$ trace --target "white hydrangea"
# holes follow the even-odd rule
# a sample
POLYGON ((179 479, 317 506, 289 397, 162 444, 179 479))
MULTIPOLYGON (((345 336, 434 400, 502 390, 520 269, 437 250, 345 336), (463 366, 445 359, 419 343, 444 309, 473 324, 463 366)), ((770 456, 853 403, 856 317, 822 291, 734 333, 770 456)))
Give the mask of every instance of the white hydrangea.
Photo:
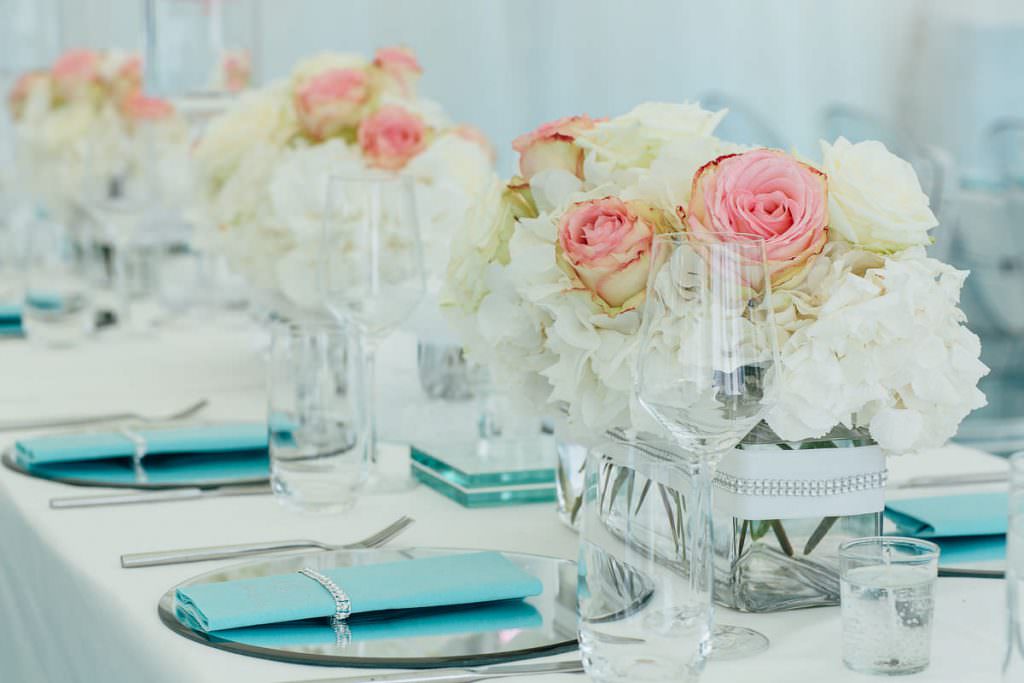
POLYGON ((965 273, 912 250, 858 275, 847 267, 859 257, 851 251, 823 284, 816 316, 789 336, 782 348, 782 400, 768 416, 768 423, 781 438, 795 440, 823 435, 838 423, 869 425, 875 441, 891 451, 903 451, 940 445, 954 435, 962 418, 986 402, 976 383, 988 370, 979 360, 980 342, 963 324, 965 318, 957 306, 965 273))

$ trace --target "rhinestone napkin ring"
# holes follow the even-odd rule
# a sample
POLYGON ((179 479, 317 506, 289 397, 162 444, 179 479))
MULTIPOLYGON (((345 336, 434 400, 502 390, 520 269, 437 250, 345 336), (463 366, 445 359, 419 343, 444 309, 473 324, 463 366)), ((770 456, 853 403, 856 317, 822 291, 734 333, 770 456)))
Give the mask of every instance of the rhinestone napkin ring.
POLYGON ((351 604, 348 595, 340 588, 328 577, 310 568, 304 568, 297 572, 319 583, 323 588, 329 592, 335 603, 335 613, 331 620, 332 626, 337 626, 343 624, 351 614, 351 604))

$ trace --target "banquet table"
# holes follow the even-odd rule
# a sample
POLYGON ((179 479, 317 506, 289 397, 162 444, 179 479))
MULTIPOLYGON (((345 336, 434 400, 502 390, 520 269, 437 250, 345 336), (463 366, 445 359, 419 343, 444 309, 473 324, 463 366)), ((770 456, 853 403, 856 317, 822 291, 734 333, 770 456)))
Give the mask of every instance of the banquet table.
MULTIPOLYGON (((342 543, 362 538, 405 513, 417 520, 393 545, 499 549, 574 558, 578 537, 558 521, 552 503, 468 510, 423 486, 405 494, 363 497, 352 511, 339 516, 308 516, 285 511, 269 495, 75 510, 50 510, 51 497, 98 492, 31 478, 0 467, 0 682, 36 682, 282 682, 367 673, 362 671, 278 663, 203 647, 169 631, 157 618, 156 601, 172 585, 221 565, 212 563, 124 570, 118 556, 126 552, 299 537, 342 543)), ((107 332, 69 350, 42 349, 24 340, 0 341, 0 419, 127 410, 160 414, 205 396, 211 403, 203 418, 263 420, 265 411, 264 370, 265 336, 242 316, 214 320, 171 326, 151 335, 134 338, 107 332)), ((754 627, 770 637, 771 649, 751 659, 710 663, 703 680, 709 682, 863 681, 864 677, 846 670, 841 662, 839 608, 824 608, 766 615, 718 611, 721 621, 754 627)), ((944 579, 938 581, 931 668, 910 678, 923 683, 997 681, 1004 645, 1005 601, 1003 580, 944 579)), ((421 416, 433 414, 416 383, 414 338, 399 333, 382 349, 381 390, 382 430, 387 436, 389 419, 410 430, 409 411, 421 416)), ((902 456, 891 462, 892 481, 915 475, 1005 468, 1005 461, 976 451, 950 446, 931 452, 902 456)), ((577 675, 522 677, 549 682, 581 680, 577 675)), ((392 467, 405 466, 400 448, 387 453, 392 467)), ((13 442, 20 433, 0 433, 0 447, 13 442)))

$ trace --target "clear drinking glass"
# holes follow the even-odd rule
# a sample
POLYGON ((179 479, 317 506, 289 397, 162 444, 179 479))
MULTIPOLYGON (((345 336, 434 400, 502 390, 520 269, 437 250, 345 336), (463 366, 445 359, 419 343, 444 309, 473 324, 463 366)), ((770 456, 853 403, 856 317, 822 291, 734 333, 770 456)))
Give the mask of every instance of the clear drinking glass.
POLYGON ((366 395, 358 338, 351 328, 331 321, 315 323, 277 323, 272 331, 268 384, 268 421, 272 488, 279 501, 290 508, 312 512, 338 512, 353 506, 366 478, 365 447, 368 436, 365 417, 366 395))
POLYGON ((847 542, 840 547, 840 567, 843 644, 843 661, 848 668, 861 673, 891 675, 911 674, 924 670, 929 664, 934 605, 933 592, 937 577, 939 549, 934 543, 916 539, 896 537, 870 537, 847 542))
POLYGON ((79 239, 62 224, 39 217, 30 227, 22 312, 22 322, 28 339, 49 346, 73 346, 92 331, 94 310, 92 305, 91 264, 92 252, 88 244, 79 239))
POLYGON ((85 165, 80 182, 82 206, 95 220, 98 228, 98 238, 112 248, 113 264, 113 282, 119 326, 123 329, 133 329, 132 302, 134 285, 139 279, 138 269, 140 261, 137 241, 140 226, 144 216, 157 199, 157 189, 154 174, 154 148, 145 128, 141 128, 136 137, 129 138, 122 134, 94 135, 87 141, 85 165))
POLYGON ((676 462, 650 457, 645 451, 656 442, 616 442, 609 439, 588 451, 583 482, 578 573, 579 639, 583 662, 590 679, 603 682, 664 681, 686 683, 698 680, 708 654, 711 620, 707 586, 692 578, 694 539, 688 534, 695 528, 692 489, 693 478, 676 462))
MULTIPOLYGON (((771 287, 763 239, 753 235, 732 234, 699 238, 681 232, 655 236, 643 316, 635 389, 638 401, 691 457, 679 466, 693 479, 689 535, 693 544, 687 567, 692 591, 703 596, 709 627, 713 622, 713 560, 712 485, 717 461, 763 419, 776 397, 778 350, 771 300, 771 287)), ((701 656, 707 656, 713 647, 716 658, 741 657, 764 650, 768 639, 753 630, 718 626, 712 639, 701 644, 701 656)))
POLYGON ((1009 521, 1007 539, 1007 559, 1006 572, 1008 615, 1007 650, 1003 665, 1003 683, 1017 683, 1024 679, 1024 452, 1015 454, 1010 460, 1011 474, 1009 521))
POLYGON ((410 489, 416 482, 408 475, 384 474, 379 471, 375 409, 375 357, 378 343, 395 330, 413 313, 425 291, 425 276, 412 178, 392 174, 376 173, 360 176, 332 176, 328 183, 321 255, 318 264, 318 281, 324 304, 331 313, 359 329, 362 334, 369 396, 367 402, 370 471, 369 492, 389 493, 410 489))

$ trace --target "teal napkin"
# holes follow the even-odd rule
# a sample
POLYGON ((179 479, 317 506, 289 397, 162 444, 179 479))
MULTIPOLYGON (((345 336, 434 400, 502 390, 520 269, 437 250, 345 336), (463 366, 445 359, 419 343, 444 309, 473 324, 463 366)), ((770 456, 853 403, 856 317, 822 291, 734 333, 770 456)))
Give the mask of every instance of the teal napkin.
POLYGON ((900 534, 935 541, 942 550, 942 564, 951 564, 996 560, 1005 557, 1005 535, 1007 530, 1009 502, 1007 492, 941 496, 890 501, 886 508, 886 515, 898 528, 900 534))
MULTIPOLYGON (((352 643, 385 640, 395 640, 512 630, 533 630, 543 626, 543 618, 533 606, 521 600, 508 600, 488 604, 435 609, 410 610, 397 614, 353 616, 347 622, 352 643)), ((215 635, 217 640, 273 649, 335 645, 337 638, 336 630, 321 619, 264 625, 218 631, 215 635)), ((178 616, 187 624, 195 626, 183 613, 178 616)))
POLYGON ((21 309, 20 305, 14 304, 0 304, 0 336, 11 336, 22 334, 21 313, 21 309))
MULTIPOLYGON (((178 454, 248 453, 267 450, 267 429, 264 423, 238 423, 234 424, 194 426, 165 429, 141 429, 132 430, 145 440, 147 457, 178 454)), ((126 435, 115 431, 104 433, 77 433, 30 438, 17 441, 14 448, 18 462, 25 466, 117 458, 131 458, 135 452, 135 443, 126 435)))
MULTIPOLYGON (((542 583, 497 552, 480 552, 378 564, 319 570, 350 596, 352 615, 383 611, 472 604, 523 598, 540 594, 543 589, 542 583)), ((202 631, 213 631, 331 616, 335 611, 335 603, 328 591, 316 581, 297 573, 180 587, 176 595, 179 609, 202 631)))

